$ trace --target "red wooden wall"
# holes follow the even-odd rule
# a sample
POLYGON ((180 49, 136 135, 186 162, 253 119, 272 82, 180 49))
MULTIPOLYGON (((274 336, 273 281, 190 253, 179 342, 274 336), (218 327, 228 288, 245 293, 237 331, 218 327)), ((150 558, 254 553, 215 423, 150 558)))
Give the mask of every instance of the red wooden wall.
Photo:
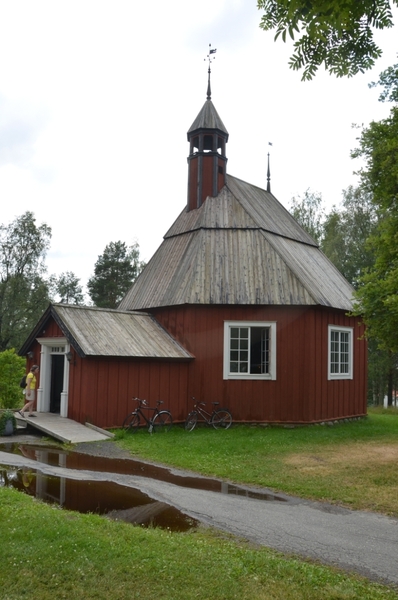
MULTIPOLYGON (((217 401, 230 408, 235 420, 244 421, 300 423, 321 421, 366 414, 367 358, 366 342, 362 339, 363 327, 358 324, 358 319, 346 316, 343 311, 318 307, 290 307, 188 306, 152 311, 161 324, 197 358, 189 364, 188 398, 194 396, 207 402, 217 401), (277 321, 277 381, 249 380, 223 380, 223 328, 225 320, 250 320, 277 321), (354 327, 354 379, 328 381, 328 325, 333 325, 354 327)), ((177 412, 176 417, 183 417, 177 412)))
MULTIPOLYGON (((231 409, 235 421, 246 422, 309 423, 362 415, 366 414, 367 358, 366 342, 362 340, 363 330, 356 318, 346 316, 344 311, 314 307, 184 306, 152 311, 162 325, 196 357, 190 362, 179 362, 125 358, 81 358, 75 353, 75 359, 70 365, 68 417, 81 422, 90 422, 101 427, 118 427, 136 404, 130 399, 136 396, 147 399, 153 406, 158 398, 164 401, 163 407, 170 409, 175 421, 183 421, 191 408, 193 396, 208 403, 217 401, 231 409), (223 380, 223 345, 225 320, 244 320, 277 321, 277 381, 251 380, 223 380), (328 380, 328 325, 354 327, 354 376, 352 380, 328 380)), ((63 334, 52 319, 46 325, 45 337, 59 337, 63 334)), ((32 364, 40 362, 40 346, 35 342, 32 364)))
POLYGON ((151 406, 155 406, 157 400, 163 400, 162 408, 169 408, 172 412, 173 416, 185 414, 185 406, 188 372, 188 364, 184 362, 171 362, 150 360, 144 361, 130 359, 82 358, 76 357, 76 363, 70 366, 70 375, 68 417, 80 422, 89 422, 101 427, 120 427, 126 415, 136 407, 136 402, 132 401, 133 396, 148 400, 151 406))

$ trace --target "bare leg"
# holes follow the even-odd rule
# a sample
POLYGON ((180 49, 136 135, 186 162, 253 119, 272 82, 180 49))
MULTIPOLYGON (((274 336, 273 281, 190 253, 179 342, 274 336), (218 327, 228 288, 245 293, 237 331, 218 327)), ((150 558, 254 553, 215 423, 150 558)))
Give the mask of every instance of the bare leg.
POLYGON ((23 408, 19 412, 23 414, 26 410, 29 410, 29 415, 31 415, 33 411, 33 408, 35 400, 34 399, 32 400, 26 399, 26 403, 23 408))

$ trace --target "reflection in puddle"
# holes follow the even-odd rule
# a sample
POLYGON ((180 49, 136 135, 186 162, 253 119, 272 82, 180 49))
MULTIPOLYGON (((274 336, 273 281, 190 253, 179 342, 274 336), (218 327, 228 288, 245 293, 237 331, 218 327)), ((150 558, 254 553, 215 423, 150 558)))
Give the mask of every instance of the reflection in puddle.
POLYGON ((6 451, 23 455, 31 459, 53 466, 61 466, 71 469, 132 475, 149 478, 170 483, 187 488, 237 495, 259 500, 287 502, 284 497, 276 494, 256 491, 210 478, 173 473, 170 469, 132 459, 115 459, 84 454, 76 452, 70 452, 57 448, 44 448, 39 446, 10 444, 6 451))
POLYGON ((106 516, 115 520, 122 520, 134 524, 165 528, 175 531, 185 531, 197 525, 196 521, 165 503, 153 500, 139 490, 111 482, 97 481, 85 481, 45 475, 37 471, 27 468, 5 467, 0 466, 0 486, 12 487, 49 503, 54 503, 66 509, 83 513, 93 513, 106 516))
MULTIPOLYGON (((67 509, 84 513, 94 513, 135 524, 157 526, 176 531, 185 531, 196 526, 197 522, 169 505, 152 499, 142 492, 133 488, 106 481, 78 480, 63 477, 49 476, 32 469, 0 466, 0 486, 11 486, 50 503, 55 503, 67 509)), ((237 495, 259 500, 287 502, 284 497, 274 494, 255 491, 214 479, 173 473, 170 469, 131 459, 113 459, 36 445, 21 445, 10 443, 0 447, 5 452, 21 455, 46 465, 68 469, 138 476, 166 482, 187 488, 237 495)))

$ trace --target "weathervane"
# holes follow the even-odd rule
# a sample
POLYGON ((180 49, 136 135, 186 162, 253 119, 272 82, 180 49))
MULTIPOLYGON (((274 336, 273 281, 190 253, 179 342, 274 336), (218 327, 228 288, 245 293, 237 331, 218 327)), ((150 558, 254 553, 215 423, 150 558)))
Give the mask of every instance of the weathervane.
POLYGON ((215 54, 217 50, 211 48, 211 44, 209 44, 209 52, 205 59, 203 60, 208 60, 209 65, 208 68, 208 81, 207 96, 207 100, 211 100, 211 89, 210 84, 211 64, 214 59, 215 61, 215 56, 211 56, 215 54))

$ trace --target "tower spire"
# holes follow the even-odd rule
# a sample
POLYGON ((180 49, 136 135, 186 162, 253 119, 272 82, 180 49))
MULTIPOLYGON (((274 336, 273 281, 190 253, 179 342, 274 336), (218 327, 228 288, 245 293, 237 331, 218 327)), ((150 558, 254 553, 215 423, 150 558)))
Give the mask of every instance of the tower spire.
POLYGON ((209 52, 205 60, 208 60, 208 79, 207 98, 202 108, 187 133, 188 140, 190 147, 188 159, 188 176, 187 211, 200 208, 208 197, 216 197, 226 183, 226 168, 227 164, 226 147, 228 140, 228 133, 211 100, 211 85, 210 81, 211 69, 211 64, 215 57, 216 49, 212 49, 209 43, 209 52))
MULTIPOLYGON (((267 158, 268 156, 267 173, 267 192, 271 192, 270 175, 270 154, 268 151, 267 158)), ((272 146, 272 143, 270 142, 267 143, 269 144, 267 145, 272 146)))
POLYGON ((215 56, 211 56, 216 53, 217 50, 211 48, 211 44, 209 44, 209 52, 205 59, 203 60, 208 60, 208 79, 207 96, 207 100, 211 100, 211 86, 210 82, 211 70, 211 64, 214 59, 215 61, 215 56))

